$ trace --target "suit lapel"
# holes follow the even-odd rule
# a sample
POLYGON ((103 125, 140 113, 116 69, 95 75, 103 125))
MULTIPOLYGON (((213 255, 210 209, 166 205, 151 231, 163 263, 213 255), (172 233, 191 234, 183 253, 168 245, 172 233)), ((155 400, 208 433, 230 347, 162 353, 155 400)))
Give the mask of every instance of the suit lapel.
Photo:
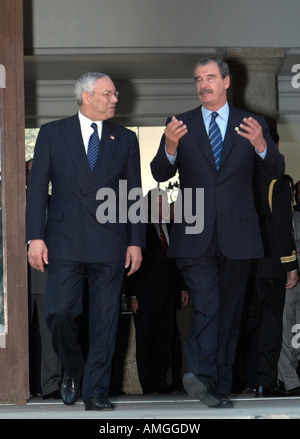
MULTIPOLYGON (((190 117, 190 121, 188 127, 189 132, 193 137, 210 163, 217 172, 215 162, 207 133, 205 127, 201 109, 200 105, 190 117)), ((236 129, 240 125, 241 121, 241 115, 240 111, 234 108, 230 107, 228 122, 224 140, 223 145, 220 163, 220 169, 224 163, 234 147, 236 143, 238 136, 236 129)))
POLYGON ((91 175, 83 141, 81 131, 78 115, 75 115, 74 117, 67 120, 65 125, 65 129, 63 133, 68 151, 75 165, 82 176, 86 181, 91 175))
POLYGON ((104 173, 115 151, 118 141, 118 132, 112 124, 107 121, 103 121, 102 133, 99 152, 96 164, 92 174, 94 178, 97 174, 99 177, 99 172, 104 173))
POLYGON ((230 109, 229 116, 224 140, 223 145, 220 163, 220 169, 232 150, 236 143, 237 137, 238 136, 236 128, 239 127, 241 120, 240 114, 235 111, 235 109, 231 108, 230 109))
POLYGON ((82 137, 79 119, 77 115, 67 120, 65 125, 65 129, 63 133, 67 149, 75 165, 83 178, 87 182, 99 177, 99 173, 103 174, 107 168, 109 161, 114 153, 118 139, 118 134, 114 126, 107 121, 103 121, 102 133, 99 152, 96 164, 92 174, 91 174, 85 149, 82 137))

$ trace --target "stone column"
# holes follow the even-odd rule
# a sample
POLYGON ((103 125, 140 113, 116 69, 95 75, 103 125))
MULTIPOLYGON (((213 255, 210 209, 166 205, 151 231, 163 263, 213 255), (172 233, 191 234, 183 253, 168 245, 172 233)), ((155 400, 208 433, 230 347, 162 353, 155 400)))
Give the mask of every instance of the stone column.
POLYGON ((116 346, 112 366, 111 382, 110 391, 117 394, 122 391, 128 394, 141 394, 142 392, 138 376, 136 361, 135 327, 134 323, 133 316, 128 310, 127 305, 127 301, 123 290, 122 292, 121 299, 121 314, 119 319, 116 346))
POLYGON ((246 110, 263 115, 271 125, 276 126, 278 103, 277 80, 277 75, 285 54, 284 49, 272 48, 229 48, 226 52, 224 59, 228 64, 232 73, 231 94, 230 99, 233 106, 246 110))
POLYGON ((124 360, 123 367, 123 375, 122 390, 127 394, 142 394, 142 390, 139 382, 136 361, 135 327, 133 319, 133 315, 128 315, 129 322, 128 345, 127 353, 124 360))

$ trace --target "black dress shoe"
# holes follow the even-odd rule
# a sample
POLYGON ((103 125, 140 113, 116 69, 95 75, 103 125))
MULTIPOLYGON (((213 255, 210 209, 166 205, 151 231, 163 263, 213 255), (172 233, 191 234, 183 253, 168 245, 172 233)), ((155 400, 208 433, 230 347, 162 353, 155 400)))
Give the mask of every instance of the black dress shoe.
POLYGON ((255 392, 255 397, 267 397, 276 396, 274 389, 262 386, 257 386, 255 392))
POLYGON ((166 383, 163 383, 163 384, 159 386, 156 389, 155 387, 155 392, 161 394, 169 394, 173 392, 173 390, 171 386, 166 383))
POLYGON ((284 396, 300 396, 300 387, 296 387, 296 388, 291 389, 287 391, 286 391, 284 396))
POLYGON ((242 393, 246 393, 247 394, 251 393, 255 393, 255 387, 246 387, 242 389, 242 393))
POLYGON ((300 396, 300 387, 298 387, 288 390, 290 391, 283 390, 285 389, 280 389, 276 387, 276 388, 272 390, 272 396, 283 397, 296 396, 300 396))
POLYGON ((77 379, 69 377, 65 372, 61 387, 61 395, 63 402, 67 405, 71 405, 75 403, 79 395, 80 387, 80 383, 77 379))
POLYGON ((220 402, 216 405, 212 407, 215 408, 233 408, 233 401, 226 397, 224 397, 224 398, 220 396, 220 402))
POLYGON ((58 389, 50 393, 43 395, 42 398, 43 400, 52 399, 61 399, 61 393, 58 389))
POLYGON ((185 389, 189 396, 198 399, 209 407, 212 407, 220 403, 220 399, 217 395, 215 386, 212 379, 207 376, 197 376, 192 373, 186 373, 183 378, 183 384, 185 389))
POLYGON ((114 404, 110 402, 107 398, 102 395, 99 395, 84 402, 85 406, 85 410, 114 410, 114 404))
POLYGON ((171 387, 174 393, 175 392, 184 392, 184 388, 182 382, 182 380, 174 383, 172 383, 171 387))

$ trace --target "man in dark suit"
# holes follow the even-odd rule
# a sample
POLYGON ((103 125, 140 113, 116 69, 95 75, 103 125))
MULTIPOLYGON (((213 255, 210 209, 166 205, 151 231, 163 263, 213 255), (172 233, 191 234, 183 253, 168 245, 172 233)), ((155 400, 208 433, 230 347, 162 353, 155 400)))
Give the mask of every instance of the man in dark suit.
POLYGON ((139 379, 144 395, 154 392, 163 393, 170 393, 174 390, 180 388, 181 380, 181 344, 179 331, 176 318, 177 310, 188 304, 188 294, 185 288, 180 271, 176 265, 175 259, 167 257, 167 249, 169 240, 170 222, 170 209, 167 199, 167 193, 155 187, 147 195, 149 218, 147 226, 146 245, 143 251, 143 259, 140 269, 128 279, 126 295, 129 299, 127 304, 133 313, 135 326, 136 342, 136 359, 139 379), (167 373, 174 358, 174 368, 172 368, 172 387, 167 382, 167 373), (158 218, 155 211, 159 207, 158 218))
POLYGON ((122 210, 124 217, 124 204, 129 209, 133 201, 126 202, 129 190, 140 187, 140 163, 138 142, 135 133, 107 120, 114 116, 118 95, 113 82, 107 75, 96 73, 87 73, 78 80, 75 86, 76 99, 80 107, 78 114, 66 119, 45 124, 40 129, 35 148, 34 159, 27 191, 26 238, 30 243, 28 253, 29 264, 42 272, 44 264, 48 265, 48 278, 46 295, 47 323, 52 334, 54 348, 62 362, 65 372, 61 388, 63 403, 74 404, 77 399, 82 378, 82 396, 86 410, 114 409, 113 405, 107 398, 110 380, 112 358, 114 351, 119 311, 121 285, 126 268, 129 276, 139 268, 141 261, 141 247, 144 241, 144 226, 140 223, 106 218, 98 212, 106 195, 113 194, 106 207, 117 214, 122 210), (82 297, 86 275, 88 280, 89 296, 89 354, 85 365, 78 341, 78 318, 82 312, 82 297), (46 220, 48 186, 51 181, 52 188, 51 202, 46 220), (120 191, 120 180, 127 182, 120 191))
POLYGON ((232 407, 232 401, 228 398, 232 384, 232 367, 235 355, 245 290, 251 259, 263 256, 263 248, 254 201, 252 182, 255 168, 275 179, 284 173, 284 161, 268 132, 268 128, 264 118, 228 106, 227 93, 230 83, 230 73, 226 63, 213 59, 203 59, 195 66, 194 75, 201 106, 195 109, 168 120, 158 152, 151 164, 152 174, 157 181, 166 181, 179 171, 182 200, 182 221, 174 220, 169 249, 169 256, 176 257, 177 263, 181 269, 193 304, 193 311, 191 329, 186 345, 187 374, 183 378, 188 395, 199 399, 209 406, 232 407), (204 205, 201 210, 198 205, 197 188, 204 188, 204 205), (196 223, 198 219, 194 212, 203 213, 204 219, 203 231, 196 223), (192 213, 196 217, 192 226, 192 213))

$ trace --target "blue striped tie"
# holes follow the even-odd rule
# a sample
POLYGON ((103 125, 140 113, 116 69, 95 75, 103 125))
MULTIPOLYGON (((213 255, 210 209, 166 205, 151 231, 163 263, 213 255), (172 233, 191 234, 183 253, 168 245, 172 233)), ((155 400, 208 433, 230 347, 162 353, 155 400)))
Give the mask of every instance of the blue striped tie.
POLYGON ((223 143, 220 129, 218 125, 215 120, 219 113, 215 112, 211 112, 211 119, 209 127, 209 137, 214 157, 217 170, 218 168, 219 170, 219 164, 221 156, 222 147, 223 143))
POLYGON ((97 159, 98 154, 100 141, 99 140, 97 124, 92 122, 91 126, 94 130, 94 131, 90 137, 88 145, 87 156, 89 163, 89 165, 92 172, 97 159))

